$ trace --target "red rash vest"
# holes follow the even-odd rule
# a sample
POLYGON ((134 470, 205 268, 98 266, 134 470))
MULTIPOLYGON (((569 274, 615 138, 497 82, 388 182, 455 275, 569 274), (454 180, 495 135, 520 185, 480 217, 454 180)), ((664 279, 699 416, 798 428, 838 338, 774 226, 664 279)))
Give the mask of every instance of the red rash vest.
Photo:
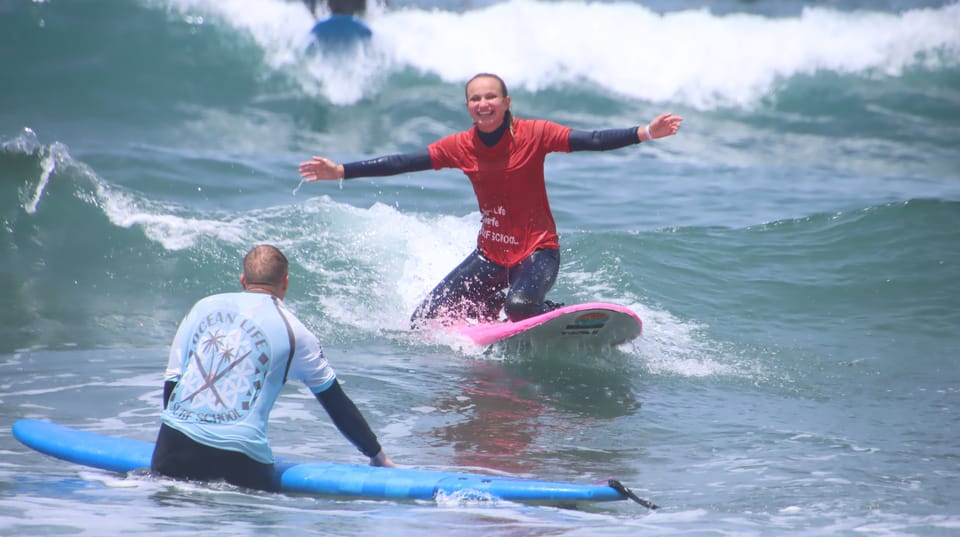
POLYGON ((460 168, 472 183, 482 217, 482 224, 478 237, 478 247, 485 257, 503 266, 511 267, 519 263, 536 249, 559 249, 558 237, 547 197, 544 173, 544 162, 547 154, 553 152, 570 152, 569 135, 572 129, 549 121, 514 119, 511 133, 509 129, 495 146, 489 148, 480 140, 476 127, 444 138, 427 147, 434 169, 460 168))

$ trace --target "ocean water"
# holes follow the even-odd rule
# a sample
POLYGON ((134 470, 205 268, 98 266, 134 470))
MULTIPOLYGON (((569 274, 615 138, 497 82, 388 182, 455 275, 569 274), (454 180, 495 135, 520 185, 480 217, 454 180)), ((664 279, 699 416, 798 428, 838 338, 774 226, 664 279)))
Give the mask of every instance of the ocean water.
MULTIPOLYGON (((371 47, 336 54, 304 52, 312 20, 300 2, 275 0, 0 1, 0 531, 1 535, 448 535, 452 536, 737 535, 956 535, 960 525, 960 4, 948 1, 468 1, 396 0, 370 7, 371 47), (426 503, 352 500, 269 494, 99 472, 31 452, 11 437, 9 426, 19 418, 37 418, 146 441, 156 437, 166 348, 185 310, 205 294, 237 289, 240 256, 261 241, 278 244, 292 260, 289 304, 319 336, 342 381, 398 465, 476 471, 565 481, 598 482, 612 475, 662 507, 656 513, 627 502, 558 508, 453 497, 426 503), (687 118, 678 136, 611 152, 551 155, 547 161, 548 187, 561 238, 563 267, 550 298, 565 302, 604 300, 630 306, 645 320, 645 334, 632 344, 607 351, 489 351, 410 333, 406 318, 425 293, 472 248, 480 220, 469 183, 457 170, 300 185, 297 164, 316 154, 343 161, 417 149, 469 125, 462 94, 465 80, 480 70, 498 72, 510 86, 514 113, 589 129, 633 126, 667 110, 687 118)), ((276 453, 300 458, 363 462, 302 387, 289 386, 274 410, 270 433, 276 453)))

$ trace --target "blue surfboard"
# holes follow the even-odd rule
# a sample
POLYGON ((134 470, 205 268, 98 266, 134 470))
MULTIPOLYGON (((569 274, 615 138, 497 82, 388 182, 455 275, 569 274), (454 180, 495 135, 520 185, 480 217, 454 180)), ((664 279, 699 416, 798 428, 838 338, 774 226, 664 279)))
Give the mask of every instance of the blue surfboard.
POLYGON ((313 41, 310 46, 312 50, 315 46, 326 51, 340 51, 347 48, 365 44, 371 40, 372 32, 362 21, 350 15, 333 14, 328 18, 317 22, 311 30, 313 41))
MULTIPOLYGON (((502 500, 529 503, 569 503, 614 501, 630 499, 651 508, 656 506, 638 497, 618 481, 610 480, 603 484, 579 484, 479 474, 421 470, 406 468, 384 468, 342 463, 322 462, 301 462, 277 458, 275 465, 282 492, 337 497, 349 497, 400 500, 434 500, 439 494, 472 493, 502 500)), ((28 447, 53 457, 82 465, 118 473, 125 473, 150 467, 154 443, 98 434, 44 421, 25 419, 16 422, 12 427, 14 437, 28 447)))

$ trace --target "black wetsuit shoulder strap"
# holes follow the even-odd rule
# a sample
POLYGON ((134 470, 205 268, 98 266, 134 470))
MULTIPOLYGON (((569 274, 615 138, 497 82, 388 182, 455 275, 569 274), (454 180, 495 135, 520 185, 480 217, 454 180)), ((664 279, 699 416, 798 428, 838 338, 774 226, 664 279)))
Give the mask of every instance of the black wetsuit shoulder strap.
POLYGON ((271 296, 272 299, 279 315, 283 321, 287 331, 289 342, 289 353, 285 369, 283 380, 284 385, 287 381, 287 377, 295 354, 296 346, 296 341, 294 331, 281 306, 280 299, 275 296, 271 296))

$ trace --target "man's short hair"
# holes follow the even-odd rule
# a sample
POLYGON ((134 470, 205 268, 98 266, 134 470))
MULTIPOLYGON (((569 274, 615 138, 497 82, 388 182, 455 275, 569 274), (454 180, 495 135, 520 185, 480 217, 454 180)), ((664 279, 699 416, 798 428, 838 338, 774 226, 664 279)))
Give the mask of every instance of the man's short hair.
POLYGON ((280 286, 288 273, 288 260, 280 250, 274 246, 266 244, 253 247, 244 257, 243 266, 243 273, 247 284, 259 285, 280 286))

